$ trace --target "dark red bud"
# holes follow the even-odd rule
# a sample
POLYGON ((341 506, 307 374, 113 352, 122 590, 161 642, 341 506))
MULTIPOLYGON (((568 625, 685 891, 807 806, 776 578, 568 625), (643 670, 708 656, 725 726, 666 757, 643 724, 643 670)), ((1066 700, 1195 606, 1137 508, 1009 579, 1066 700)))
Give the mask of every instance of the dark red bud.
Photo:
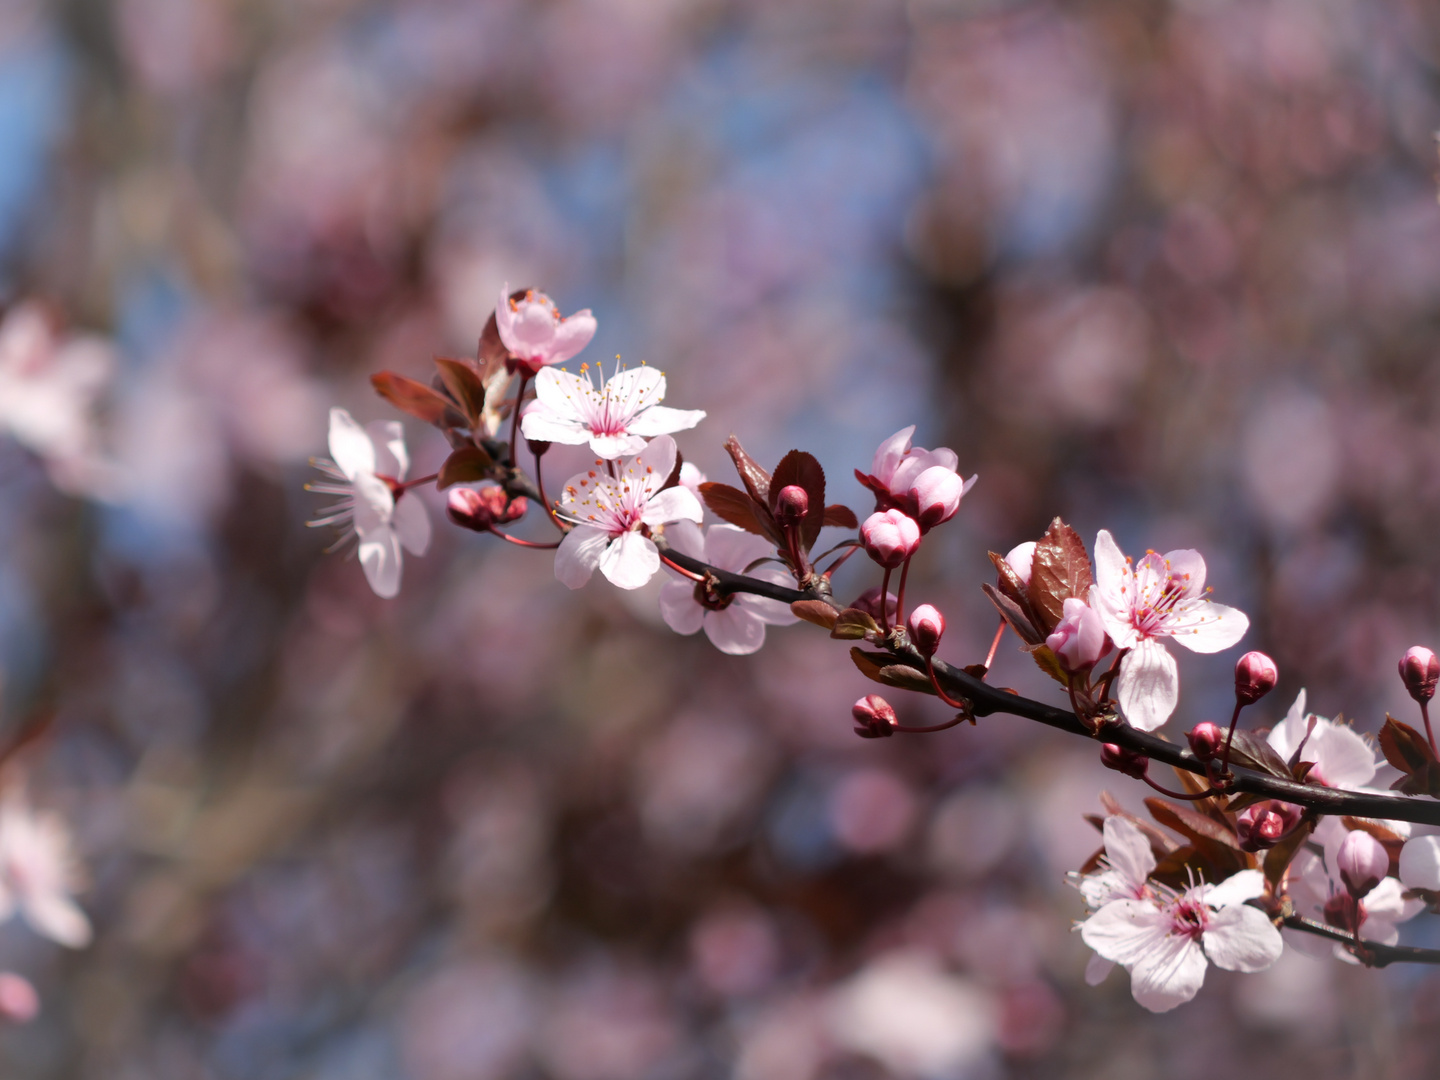
POLYGON ((909 617, 908 626, 911 640, 917 650, 925 657, 931 657, 937 649, 945 629, 945 620, 940 611, 931 605, 924 604, 917 607, 909 617))
POLYGON ((1325 923, 1349 933, 1354 934, 1363 920, 1364 914, 1363 905, 1348 892, 1336 892, 1326 902, 1323 909, 1325 923))
POLYGON ((1207 762, 1219 755, 1226 736, 1224 729, 1211 722, 1202 722, 1194 727, 1187 735, 1191 750, 1200 761, 1207 762))
POLYGON ((777 522, 783 527, 798 526, 809 510, 809 496, 804 488, 792 484, 782 488, 778 494, 774 515, 777 522))
POLYGON ((528 499, 523 496, 517 496, 510 501, 501 514, 497 515, 497 521, 501 523, 507 523, 518 519, 524 516, 528 509, 528 499))
POLYGON ((535 458, 541 458, 550 448, 552 443, 547 441, 526 439, 527 447, 535 458))
POLYGON ((1138 752, 1122 748, 1116 744, 1102 744, 1101 761, 1106 767, 1137 779, 1143 779, 1147 773, 1149 759, 1138 752))
POLYGON ((504 490, 497 486, 489 486, 480 489, 452 488, 447 495, 446 514, 453 522, 463 527, 482 532, 488 531, 496 524, 516 520, 526 512, 529 503, 523 496, 510 500, 504 490))
POLYGON ((1248 807, 1237 816, 1236 823, 1236 836, 1242 850, 1254 852, 1271 848, 1288 834, 1301 820, 1302 812, 1299 807, 1276 800, 1271 800, 1248 807))
POLYGON ((870 694, 858 700, 852 708, 852 716, 856 724, 855 733, 864 738, 877 738, 891 736, 898 725, 898 718, 892 706, 883 698, 878 695, 870 694))
POLYGON ((1434 652, 1422 646, 1416 646, 1409 649, 1400 660, 1399 667, 1400 675, 1410 695, 1419 703, 1426 703, 1435 695, 1440 676, 1440 660, 1434 652))
POLYGON ((1235 691, 1237 699, 1242 705, 1252 704, 1270 692, 1275 686, 1278 680, 1278 670, 1273 660, 1265 654, 1257 651, 1245 653, 1237 662, 1235 672, 1235 691))

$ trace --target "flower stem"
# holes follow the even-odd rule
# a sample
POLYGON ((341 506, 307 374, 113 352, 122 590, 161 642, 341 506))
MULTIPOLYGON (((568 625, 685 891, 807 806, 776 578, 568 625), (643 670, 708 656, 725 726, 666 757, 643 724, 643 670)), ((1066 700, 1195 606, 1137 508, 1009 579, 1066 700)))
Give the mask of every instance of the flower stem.
POLYGON ((400 490, 407 491, 412 488, 436 481, 439 475, 438 472, 424 477, 404 482, 399 485, 400 490))
POLYGON ((1220 775, 1223 776, 1229 773, 1229 763, 1231 747, 1239 716, 1244 704, 1238 698, 1233 713, 1222 757, 1220 775))
POLYGON ((967 702, 950 698, 940 685, 936 676, 932 659, 927 657, 925 662, 927 672, 930 682, 938 697, 947 705, 964 711, 968 717, 972 706, 967 702))
POLYGON ((706 580, 705 576, 681 566, 670 558, 663 550, 660 554, 661 561, 667 566, 679 573, 688 579, 697 582, 702 582, 706 580))
POLYGON ((567 531, 561 524, 555 510, 546 496, 542 473, 542 460, 539 455, 535 455, 534 462, 536 484, 540 495, 541 501, 547 513, 548 518, 563 535, 567 531))
POLYGON ((882 579, 879 602, 881 618, 881 628, 883 633, 888 633, 890 627, 888 617, 888 584, 892 568, 886 567, 882 579))
POLYGON ((905 617, 904 612, 906 583, 911 560, 908 556, 902 565, 902 571, 898 588, 896 619, 896 626, 905 625, 905 617))
POLYGON ((851 546, 831 564, 829 568, 822 573, 822 577, 828 580, 833 573, 847 560, 857 551, 862 549, 860 545, 856 544, 851 546))
POLYGON ((1005 629, 1007 624, 1004 618, 1001 618, 984 663, 987 673, 992 665, 1005 629))
POLYGON ((539 549, 554 549, 560 546, 561 540, 549 543, 541 543, 522 539, 507 534, 497 528, 492 527, 489 531, 503 539, 513 544, 524 547, 539 549))
POLYGON ((950 720, 940 724, 926 727, 913 727, 901 725, 897 725, 893 730, 898 733, 911 734, 922 734, 942 731, 956 726, 969 719, 968 715, 960 714, 950 720))
POLYGON ((521 373, 512 419, 512 429, 509 449, 510 465, 513 469, 516 465, 517 439, 524 394, 530 377, 528 372, 521 373))
POLYGON ((1428 701, 1421 701, 1419 704, 1426 733, 1432 752, 1437 758, 1440 758, 1440 749, 1437 749, 1436 741, 1432 731, 1431 723, 1428 713, 1428 701))
POLYGON ((1226 792, 1211 787, 1204 792, 1197 794, 1175 792, 1168 789, 1155 782, 1147 774, 1141 778, 1144 782, 1155 790, 1169 797, 1187 801, 1198 801, 1216 795, 1222 795, 1226 792))

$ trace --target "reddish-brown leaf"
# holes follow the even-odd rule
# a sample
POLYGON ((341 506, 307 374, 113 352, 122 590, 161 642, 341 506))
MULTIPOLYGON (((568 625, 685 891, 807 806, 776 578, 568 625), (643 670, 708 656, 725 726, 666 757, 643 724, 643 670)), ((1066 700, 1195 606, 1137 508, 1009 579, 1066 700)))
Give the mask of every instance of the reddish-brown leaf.
POLYGON ((1266 852, 1262 865, 1264 876, 1277 892, 1286 870, 1314 828, 1313 821, 1305 820, 1266 852))
POLYGON ((1003 556, 993 552, 986 552, 998 572, 998 590, 1023 608, 1029 608, 1028 590, 1026 586, 1003 556))
POLYGON ((770 479, 767 504, 773 517, 780 491, 787 486, 799 486, 807 493, 808 509, 801 523, 801 538, 806 552, 812 548, 824 523, 825 511, 825 476, 822 466, 814 456, 804 451, 792 450, 781 459, 770 479))
POLYGON ((1063 604, 1065 599, 1087 600, 1093 580, 1089 557, 1083 542, 1076 531, 1056 517, 1038 544, 1034 553, 1028 596, 1036 616, 1044 621, 1046 632, 1051 632, 1063 617, 1063 604))
POLYGON ((1240 851, 1239 843, 1233 832, 1214 820, 1187 807, 1174 805, 1156 797, 1149 797, 1144 800, 1146 807, 1160 824, 1184 835, 1193 842, 1209 840, 1240 851))
POLYGON ((912 691, 933 694, 934 690, 925 676, 911 668, 886 662, 890 660, 888 654, 867 652, 857 647, 852 647, 850 655, 857 668, 868 678, 885 685, 912 691))
POLYGON ((823 524, 827 526, 833 526, 854 529, 858 527, 858 520, 856 514, 849 508, 841 504, 834 504, 826 507, 825 506, 823 524))
POLYGON ((806 621, 826 629, 831 629, 836 626, 840 612, 831 605, 819 600, 802 600, 793 602, 790 606, 792 613, 806 621))
POLYGON ((700 493, 707 507, 720 518, 749 532, 769 538, 778 544, 780 539, 772 534, 756 513, 757 509, 752 499, 744 492, 731 486, 715 482, 707 482, 699 485, 700 493))
POLYGON ((1270 745, 1266 740, 1253 732, 1238 730, 1234 732, 1229 762, 1287 780, 1291 779, 1292 774, 1286 763, 1270 745))
POLYGON ((446 460, 439 471, 437 488, 441 490, 458 483, 473 483, 488 478, 495 463, 493 459, 486 451, 471 444, 455 450, 446 460))
POLYGON ((426 422, 440 427, 448 409, 452 408, 443 396, 429 386, 394 372, 382 371, 371 376, 372 385, 379 394, 400 410, 426 422))
POLYGON ((745 488, 756 501, 763 506, 768 507, 769 490, 771 481, 770 475, 752 458, 746 453, 736 437, 732 434, 723 446, 730 455, 745 488))
POLYGON ((1379 743, 1386 760, 1393 766, 1408 774, 1416 773, 1425 769, 1436 760, 1426 738, 1414 728, 1387 715, 1387 719, 1379 734, 1379 743))
POLYGON ((831 630, 831 638, 857 640, 880 632, 880 627, 873 617, 863 610, 855 608, 848 608, 840 612, 831 630))
POLYGON ((446 358, 436 358, 436 364, 441 378, 447 390, 454 399, 471 428, 477 427, 484 404, 485 391, 475 367, 468 361, 446 358))
POLYGON ((982 589, 1005 620, 1023 641, 1032 646, 1045 644, 1045 637, 1030 622, 1026 614, 1016 602, 1001 594, 997 589, 987 582, 982 584, 982 589))

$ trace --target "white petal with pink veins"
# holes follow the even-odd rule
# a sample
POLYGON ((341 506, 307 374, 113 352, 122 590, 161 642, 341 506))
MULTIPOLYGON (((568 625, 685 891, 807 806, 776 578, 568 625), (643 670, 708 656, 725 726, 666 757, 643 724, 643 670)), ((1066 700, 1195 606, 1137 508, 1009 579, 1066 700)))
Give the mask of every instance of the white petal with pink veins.
POLYGON ((1151 1012, 1165 1012, 1193 999, 1203 985, 1207 964, 1206 957, 1199 943, 1183 935, 1172 935, 1131 967, 1131 988, 1134 999, 1151 1012))
POLYGON ((600 558, 599 569, 611 583, 622 589, 635 589, 644 586, 661 566, 658 550, 653 542, 633 530, 622 534, 610 543, 600 558))
POLYGON ((1242 903, 1223 907, 1209 917, 1202 939, 1204 950, 1210 961, 1227 970, 1246 972, 1256 972, 1268 968, 1279 958, 1283 950, 1283 941, 1279 932, 1263 912, 1242 903))
POLYGON ((718 568, 741 574, 751 562, 775 554, 775 548, 764 538, 729 524, 717 524, 710 527, 706 536, 705 549, 705 560, 718 568))
POLYGON ((890 437, 880 444, 872 460, 871 475, 888 485, 890 480, 903 457, 908 453, 916 426, 910 425, 890 437))
POLYGON ((706 543, 705 536, 700 527, 694 522, 682 519, 666 525, 664 536, 668 544, 679 553, 704 561, 714 562, 706 557, 706 543))
POLYGON ((657 405, 648 407, 638 414, 628 426, 628 430, 634 434, 649 437, 694 428, 707 414, 702 410, 683 410, 657 405))
POLYGON ((362 534, 358 555, 367 580, 377 596, 388 599, 398 595, 401 577, 402 558, 398 536, 392 528, 386 526, 375 530, 367 536, 362 534))
POLYGON ((1091 591, 1090 604, 1101 616, 1107 632, 1118 649, 1132 648, 1138 636, 1131 617, 1134 603, 1135 585, 1134 575, 1110 533, 1102 529, 1097 536, 1094 549, 1095 583, 1091 591))
POLYGON ((652 526, 683 520, 687 520, 698 523, 703 520, 703 509, 693 493, 682 485, 656 493, 646 504, 642 517, 645 524, 652 526))
POLYGON ((1102 827, 1106 857, 1114 869, 1135 885, 1143 885, 1157 864, 1150 842, 1140 828, 1133 822, 1119 815, 1110 815, 1105 820, 1102 827))
POLYGON ((1145 638, 1136 643, 1122 661, 1117 686, 1117 698, 1124 717, 1133 726, 1142 731, 1152 731, 1162 726, 1173 712, 1178 702, 1178 669, 1175 661, 1163 645, 1153 638, 1145 638))
POLYGON ((1218 652, 1236 645, 1248 630, 1248 617, 1237 609, 1216 603, 1202 600, 1192 602, 1192 606, 1179 609, 1169 618, 1164 621, 1162 633, 1170 634, 1177 643, 1195 652, 1205 654, 1218 652))
POLYGON ((392 524, 405 550, 416 556, 423 556, 428 549, 432 536, 432 525, 424 505, 415 493, 409 493, 395 503, 392 518, 392 524))
POLYGON ((683 635, 694 634, 700 630, 707 614, 694 597, 694 585, 684 581, 668 581, 661 587, 659 601, 662 618, 673 631, 683 635))
POLYGON ((723 610, 706 612, 703 626, 707 636, 719 651, 732 655, 749 655, 759 650, 764 644, 766 630, 764 621, 753 613, 735 602, 723 610))
POLYGON ((23 917, 38 933, 62 945, 73 948, 81 948, 88 944, 92 937, 91 925, 84 913, 68 896, 58 892, 47 892, 31 897, 22 909, 23 917))
POLYGON ((609 534, 603 530, 585 525, 578 525, 566 534, 556 552, 555 577, 563 584, 572 589, 578 589, 586 584, 601 560, 610 542, 609 534))
POLYGON ((1129 966, 1155 951, 1169 934, 1173 921, 1170 915, 1148 900, 1118 899, 1108 903, 1083 923, 1080 928, 1082 941, 1104 958, 1129 966))
POLYGON ((348 479, 354 480, 358 475, 375 473, 375 449, 370 437, 344 408, 331 408, 328 442, 330 453, 337 466, 348 479))
POLYGON ((374 474, 402 481, 408 471, 409 459, 404 440, 403 425, 398 421, 373 421, 364 429, 374 448, 374 474))

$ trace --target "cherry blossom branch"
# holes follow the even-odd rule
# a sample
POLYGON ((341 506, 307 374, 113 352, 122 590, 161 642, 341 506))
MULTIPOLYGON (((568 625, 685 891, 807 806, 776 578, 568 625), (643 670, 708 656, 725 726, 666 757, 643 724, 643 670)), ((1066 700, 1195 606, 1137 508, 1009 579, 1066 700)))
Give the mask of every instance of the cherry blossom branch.
POLYGON ((1283 917, 1282 923, 1285 927, 1323 937, 1349 947, 1367 967, 1385 967, 1392 963, 1405 962, 1440 965, 1440 950, 1413 946, 1390 945, 1362 939, 1358 948, 1355 939, 1349 932, 1297 915, 1283 917))
MULTIPOLYGON (((968 699, 975 717, 1001 713, 1025 718, 1086 739, 1098 737, 1149 758, 1208 779, 1206 764, 1186 748, 1121 723, 1107 724, 1094 734, 1074 712, 1063 710, 990 685, 942 661, 933 660, 936 681, 947 689, 947 697, 968 699)), ((1302 783, 1237 768, 1229 792, 1253 794, 1301 806, 1329 815, 1398 820, 1440 826, 1440 801, 1379 793, 1359 792, 1302 783)), ((724 571, 669 548, 666 556, 684 569, 713 575, 718 593, 739 592, 765 597, 785 603, 824 598, 817 594, 724 571)), ((926 659, 908 643, 889 644, 886 651, 898 665, 912 669, 917 675, 915 690, 929 692, 926 659)))

